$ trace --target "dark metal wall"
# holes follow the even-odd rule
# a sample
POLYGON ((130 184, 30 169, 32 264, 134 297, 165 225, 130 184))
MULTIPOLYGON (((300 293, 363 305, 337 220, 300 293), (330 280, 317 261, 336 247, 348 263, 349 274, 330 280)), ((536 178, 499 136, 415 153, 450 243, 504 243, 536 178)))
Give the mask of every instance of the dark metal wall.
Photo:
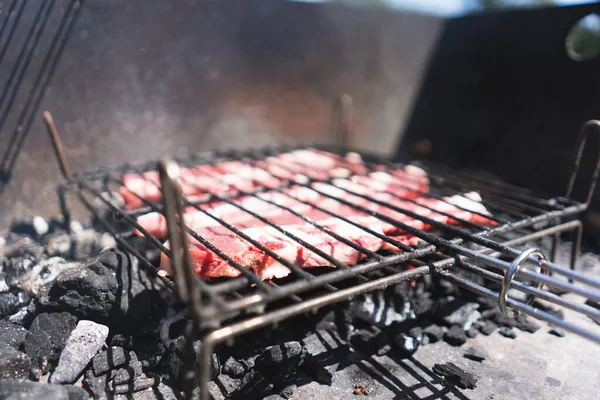
MULTIPOLYGON (((357 136, 352 138, 352 145, 390 153, 406 120, 422 74, 443 22, 433 17, 374 10, 286 2, 278 0, 205 0, 199 1, 125 0, 84 1, 54 0, 48 21, 18 87, 5 124, 0 129, 0 155, 4 169, 0 207, 0 231, 13 215, 54 215, 57 211, 54 188, 61 179, 40 117, 43 110, 51 110, 63 137, 66 152, 74 170, 88 170, 101 165, 154 158, 183 147, 190 150, 267 145, 290 139, 320 143, 334 140, 329 133, 332 103, 344 92, 354 97, 357 136), (41 70, 64 14, 68 9, 74 26, 54 72, 41 70), (44 86, 35 79, 41 74, 48 82, 47 90, 39 96, 40 108, 28 101, 32 92, 41 93, 44 86), (10 142, 13 136, 23 139, 22 144, 10 142), (29 114, 33 122, 27 130, 29 114)), ((0 69, 0 85, 6 85, 15 66, 23 70, 18 56, 43 1, 28 1, 0 69)), ((6 11, 13 0, 0 0, 0 10, 6 11)))
MULTIPOLYGON (((573 152, 579 130, 583 123, 590 119, 600 119, 600 59, 584 62, 575 62, 568 57, 565 47, 565 37, 579 19, 593 12, 600 12, 600 4, 582 6, 492 13, 455 19, 447 22, 433 55, 409 123, 405 127, 404 141, 399 148, 399 158, 409 157, 412 149, 423 149, 423 139, 430 140, 432 149, 429 158, 459 168, 485 168, 519 185, 563 194, 573 161, 573 152)), ((592 171, 593 157, 587 157, 581 171, 592 171)), ((598 145, 592 141, 588 144, 591 150, 590 155, 597 151, 598 145)), ((600 208, 600 191, 596 190, 595 208, 600 208)))

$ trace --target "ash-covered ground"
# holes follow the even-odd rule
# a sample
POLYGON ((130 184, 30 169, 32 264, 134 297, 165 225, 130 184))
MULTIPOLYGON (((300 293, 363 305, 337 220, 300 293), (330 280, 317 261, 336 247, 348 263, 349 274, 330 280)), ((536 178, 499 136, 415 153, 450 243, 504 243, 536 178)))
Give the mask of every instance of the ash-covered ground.
MULTIPOLYGON (((366 395, 377 399, 490 398, 587 398, 600 392, 600 347, 572 335, 522 316, 512 320, 499 315, 495 304, 431 276, 368 295, 237 338, 231 346, 220 346, 213 358, 213 380, 209 386, 214 398, 289 398, 300 399, 325 398, 340 399, 366 395)), ((114 238, 94 228, 75 223, 68 234, 60 222, 38 218, 15 221, 10 232, 0 238, 0 398, 26 393, 25 398, 180 398, 185 353, 183 333, 187 314, 174 295, 129 255, 115 248, 114 238)), ((600 263, 594 254, 584 254, 578 268, 600 276, 600 263)), ((565 316, 591 329, 600 329, 591 319, 567 312, 565 316)), ((203 343, 200 337, 193 345, 197 355, 203 343)), ((564 245, 564 258, 568 257, 568 245, 564 245)), ((559 316, 562 311, 545 308, 559 316)))

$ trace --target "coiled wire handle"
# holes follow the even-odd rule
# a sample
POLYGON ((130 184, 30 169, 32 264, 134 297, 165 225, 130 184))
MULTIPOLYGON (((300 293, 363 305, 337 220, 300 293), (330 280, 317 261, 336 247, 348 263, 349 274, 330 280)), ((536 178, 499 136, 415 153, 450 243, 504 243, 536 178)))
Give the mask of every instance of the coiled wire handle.
MULTIPOLYGON (((517 273, 520 268, 521 264, 531 256, 537 256, 540 260, 541 265, 540 268, 540 272, 548 276, 548 271, 543 268, 544 263, 546 262, 548 258, 544 252, 537 248, 531 248, 524 251, 520 256, 515 259, 506 272, 503 280, 501 289, 498 300, 498 306, 501 313, 509 318, 513 318, 519 315, 518 311, 508 309, 507 304, 508 291, 516 273, 517 273)), ((524 303, 528 305, 532 305, 537 297, 529 293, 524 303)), ((543 282, 539 282, 533 287, 536 289, 541 289, 543 285, 543 282)))

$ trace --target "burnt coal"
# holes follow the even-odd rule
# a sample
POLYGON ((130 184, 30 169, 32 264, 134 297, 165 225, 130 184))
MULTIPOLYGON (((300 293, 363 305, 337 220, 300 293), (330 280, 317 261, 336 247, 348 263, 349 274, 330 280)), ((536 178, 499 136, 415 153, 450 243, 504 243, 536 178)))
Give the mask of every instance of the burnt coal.
POLYGON ((107 397, 108 383, 108 374, 103 374, 99 376, 95 375, 92 369, 88 369, 84 376, 83 382, 82 383, 84 388, 86 388, 92 395, 96 399, 103 399, 107 397))
POLYGON ((0 343, 6 344, 18 349, 24 342, 27 334, 27 330, 21 326, 5 321, 0 321, 0 343))
POLYGON ((476 388, 477 378, 472 374, 465 371, 451 362, 443 364, 435 364, 433 368, 433 372, 443 377, 448 381, 453 383, 460 388, 465 389, 472 389, 476 388))
POLYGON ((121 334, 116 334, 110 338, 108 344, 111 346, 117 346, 122 347, 127 349, 131 349, 134 345, 134 341, 132 336, 121 334))
POLYGON ((480 362, 485 360, 488 356, 487 354, 481 347, 477 346, 471 346, 464 352, 463 356, 466 358, 476 361, 480 362))
POLYGON ((417 351, 419 347, 419 340, 416 338, 407 335, 402 332, 394 337, 394 343, 395 347, 394 348, 396 352, 400 357, 405 358, 409 357, 417 351))
POLYGON ((64 232, 57 232, 46 236, 44 241, 46 245, 46 253, 51 257, 56 256, 66 258, 73 258, 72 251, 72 242, 71 237, 68 233, 64 232))
POLYGON ((111 250, 103 253, 99 256, 86 264, 66 271, 50 284, 42 289, 36 304, 36 309, 47 310, 65 310, 83 319, 88 319, 102 323, 112 328, 128 328, 134 330, 148 330, 148 324, 156 324, 160 319, 166 308, 165 302, 156 288, 156 284, 145 270, 138 268, 137 260, 123 252, 111 250))
POLYGON ((124 394, 136 392, 146 389, 159 386, 160 382, 160 377, 141 377, 132 384, 112 385, 109 382, 109 388, 111 388, 112 392, 116 394, 124 394))
POLYGON ((467 342, 467 337, 465 332, 463 328, 459 325, 453 325, 444 335, 444 341, 453 346, 460 346, 467 342))
POLYGON ((158 338, 145 337, 141 338, 136 338, 135 343, 135 347, 137 356, 144 368, 150 369, 156 367, 161 361, 165 353, 166 349, 164 345, 160 341, 158 338))
POLYGON ((423 329, 419 326, 415 326, 408 331, 408 335, 416 339, 420 342, 423 336, 423 329))
POLYGON ((92 365, 95 376, 99 376, 106 373, 112 369, 122 366, 130 360, 130 355, 128 351, 121 347, 109 347, 109 348, 97 354, 92 360, 92 365))
POLYGON ((515 339, 516 338, 516 334, 513 329, 506 327, 501 327, 499 331, 499 333, 503 336, 511 339, 515 339))
POLYGON ((319 383, 327 385, 331 385, 333 381, 333 374, 326 369, 316 360, 312 358, 307 358, 302 365, 302 370, 315 379, 319 383))
POLYGON ((497 324, 492 321, 488 320, 485 320, 485 321, 481 323, 478 327, 479 327, 479 331, 484 335, 488 336, 492 334, 498 327, 497 324))
POLYGON ((57 367, 50 378, 50 382, 55 383, 73 383, 96 354, 101 349, 104 344, 109 332, 109 328, 105 326, 91 321, 81 320, 71 333, 61 354, 57 367))
POLYGON ((541 328, 541 326, 530 318, 523 314, 520 314, 516 319, 516 327, 521 330, 527 332, 534 333, 541 328))
POLYGON ((244 365, 232 357, 229 357, 223 366, 223 373, 228 375, 234 378, 241 378, 246 372, 244 365))
POLYGON ((20 285, 23 280, 24 276, 28 274, 33 268, 35 261, 29 258, 23 257, 14 257, 4 263, 2 270, 3 270, 3 274, 6 285, 10 288, 16 288, 20 285))
POLYGON ((468 338, 474 338, 479 335, 479 331, 473 326, 466 330, 465 333, 468 338))
POLYGON ((31 362, 28 356, 15 348, 5 343, 0 343, 0 380, 5 379, 23 379, 28 378, 31 366, 31 362))
POLYGON ((548 333, 555 336, 559 337, 563 337, 567 334, 566 333, 563 329, 556 327, 551 329, 550 329, 548 333))
POLYGON ((87 400, 89 397, 86 391, 80 388, 70 385, 46 384, 20 380, 9 379, 0 381, 0 398, 5 399, 42 399, 65 400, 87 400))
POLYGON ((435 343, 443 339, 445 331, 441 326, 435 325, 430 325, 430 326, 424 329, 423 333, 429 338, 429 342, 431 343, 435 343))
POLYGON ((76 317, 65 312, 60 313, 40 314, 34 320, 26 336, 24 343, 24 349, 31 361, 31 374, 37 379, 48 370, 49 365, 54 365, 66 343, 71 331, 75 328, 77 321, 76 317))
POLYGON ((13 292, 4 292, 0 294, 0 319, 10 315, 14 313, 20 308, 27 304, 28 300, 24 293, 20 292, 15 293, 13 292))
POLYGON ((40 259, 44 251, 43 247, 40 244, 29 237, 16 234, 9 234, 6 239, 6 243, 3 249, 3 255, 6 259, 10 259, 18 257, 36 260, 40 259))
POLYGON ((237 390, 233 393, 232 398, 237 399, 261 399, 272 393, 276 385, 268 379, 263 373, 257 370, 254 370, 249 372, 243 377, 237 390))
POLYGON ((482 315, 478 310, 479 304, 470 302, 466 304, 464 301, 456 299, 450 302, 438 312, 449 313, 442 317, 442 321, 448 326, 455 325, 461 326, 464 330, 468 330, 476 321, 480 319, 482 315))
POLYGON ((256 365, 273 366, 284 363, 293 366, 299 366, 303 362, 307 352, 305 347, 300 342, 292 341, 293 342, 288 342, 278 345, 267 347, 256 360, 256 365))
POLYGON ((510 328, 514 328, 517 326, 517 322, 515 318, 511 318, 501 314, 498 310, 493 316, 493 320, 498 326, 503 327, 510 328))
POLYGON ((240 386, 242 382, 242 378, 234 378, 226 374, 222 374, 217 377, 217 382, 222 392, 226 397, 230 397, 240 386))
POLYGON ((143 368, 141 362, 137 358, 134 352, 130 352, 130 359, 127 366, 111 371, 110 375, 110 379, 113 385, 132 384, 134 383, 136 379, 142 377, 143 373, 143 368))

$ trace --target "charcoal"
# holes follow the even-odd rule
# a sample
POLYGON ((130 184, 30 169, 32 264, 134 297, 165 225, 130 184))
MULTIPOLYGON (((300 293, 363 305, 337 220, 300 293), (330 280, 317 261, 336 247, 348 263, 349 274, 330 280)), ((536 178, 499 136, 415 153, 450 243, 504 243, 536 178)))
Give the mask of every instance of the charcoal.
POLYGON ((223 366, 223 373, 235 378, 241 378, 246 372, 244 367, 242 364, 232 357, 229 357, 223 366))
POLYGON ((431 294, 426 291, 412 300, 412 306, 414 311, 416 315, 421 316, 425 314, 430 313, 433 308, 434 302, 435 301, 431 298, 431 294))
POLYGON ((34 260, 39 260, 45 249, 37 242, 28 237, 15 234, 10 234, 7 238, 3 251, 5 258, 10 259, 17 257, 26 258, 34 260))
POLYGON ((453 309, 451 312, 443 317, 442 321, 449 326, 452 325, 460 325, 464 330, 468 330, 477 320, 481 318, 481 314, 478 310, 480 304, 474 303, 465 303, 461 300, 454 300, 445 307, 439 312, 448 312, 453 309))
POLYGON ((72 257, 78 260, 84 260, 94 256, 100 252, 101 248, 100 244, 101 234, 93 229, 82 229, 73 231, 71 238, 72 238, 72 257))
POLYGON ((31 366, 31 361, 27 355, 17 350, 16 348, 5 343, 0 343, 0 380, 5 379, 25 379, 28 377, 31 366))
POLYGON ((152 279, 144 269, 139 268, 137 259, 120 251, 110 249, 83 265, 64 271, 58 278, 41 289, 36 308, 42 310, 66 310, 82 319, 92 320, 119 330, 126 328, 133 332, 143 332, 149 330, 159 322, 166 309, 166 303, 157 289, 159 284, 152 279))
POLYGON ((134 344, 133 337, 127 335, 121 334, 116 334, 109 339, 109 345, 112 346, 117 346, 122 347, 127 349, 131 349, 132 348, 134 344))
POLYGON ((143 367, 149 369, 156 367, 162 359, 165 353, 166 349, 164 345, 158 339, 154 338, 148 338, 144 339, 139 339, 135 341, 135 345, 136 353, 138 358, 142 363, 143 367))
POLYGON ((293 384, 287 386, 280 391, 280 396, 284 398, 285 399, 290 399, 293 395, 294 392, 297 387, 297 385, 293 384))
POLYGON ((315 360, 310 358, 307 358, 300 368, 304 371, 318 381, 319 383, 327 385, 331 385, 333 380, 333 376, 322 364, 315 360))
POLYGON ((499 333, 503 336, 511 339, 515 339, 516 338, 516 334, 513 329, 506 327, 501 327, 499 331, 499 333))
POLYGON ((84 369, 103 346, 109 333, 109 328, 105 326, 91 321, 81 320, 76 327, 71 333, 61 354, 57 367, 50 378, 50 382, 55 383, 70 383, 74 382, 84 369))
POLYGON ((487 320, 480 325, 479 326, 479 331, 483 334, 487 336, 491 335, 498 327, 493 321, 487 320))
POLYGON ((12 220, 10 227, 10 231, 17 234, 30 236, 34 238, 39 239, 49 231, 49 226, 45 219, 39 216, 35 216, 33 217, 17 217, 12 220))
POLYGON ((9 288, 18 288, 26 275, 32 270, 35 263, 35 261, 31 259, 23 257, 15 257, 4 263, 3 268, 3 272, 4 278, 6 283, 9 288))
POLYGON ((402 332, 394 337, 395 349, 399 356, 403 358, 409 357, 417 351, 419 347, 419 341, 415 338, 407 335, 402 332))
POLYGON ((445 332, 443 328, 438 325, 430 325, 430 326, 425 329, 424 329, 423 333, 429 338, 429 342, 431 343, 435 343, 439 341, 443 338, 445 332))
POLYGON ((420 341, 423 335, 423 329, 419 326, 415 326, 409 330, 408 335, 420 341))
POLYGON ((110 375, 110 379, 114 385, 131 384, 138 378, 143 375, 142 364, 138 360, 131 356, 131 360, 127 366, 116 370, 111 371, 110 375))
POLYGON ((498 312, 493 316, 493 320, 499 327, 513 328, 517 326, 517 321, 515 318, 511 318, 504 315, 499 312, 498 312))
POLYGON ((242 380, 241 378, 234 378, 226 374, 222 374, 217 377, 217 382, 223 393, 227 397, 231 396, 238 388, 241 384, 242 380))
POLYGON ((240 399, 262 399, 273 392, 275 385, 266 378, 260 371, 255 370, 249 372, 243 377, 239 387, 234 393, 232 397, 240 399))
POLYGON ((70 385, 47 384, 13 379, 0 381, 0 399, 41 399, 64 400, 87 400, 89 397, 86 391, 80 388, 70 385))
POLYGON ((467 342, 467 337, 465 332, 463 328, 459 325, 453 325, 444 335, 444 340, 448 343, 453 346, 460 346, 467 342))
POLYGON ((464 357, 475 361, 479 361, 480 362, 484 360, 488 357, 486 353, 481 347, 477 346, 471 346, 465 351, 463 355, 464 357))
POLYGON ((92 365, 94 373, 97 377, 116 367, 120 367, 121 366, 130 360, 130 353, 123 348, 114 346, 116 347, 111 347, 97 354, 92 360, 92 365))
POLYGON ((516 317, 516 327, 521 330, 527 332, 534 333, 541 328, 541 326, 530 318, 523 314, 520 315, 516 317))
POLYGON ((479 333, 479 331, 473 326, 466 330, 465 332, 467 337, 470 338, 475 338, 479 333))
POLYGON ((29 326, 32 322, 32 321, 35 316, 33 313, 29 312, 28 306, 23 306, 15 311, 12 315, 9 316, 4 320, 10 323, 21 326, 29 326))
MULTIPOLYGON (((597 309, 600 310, 600 302, 590 299, 589 299, 584 303, 589 306, 597 309)), ((600 325, 600 318, 592 317, 588 317, 591 319, 595 322, 600 325)))
POLYGON ((31 361, 31 371, 33 376, 37 379, 45 372, 49 364, 53 364, 58 360, 60 353, 64 347, 70 334, 75 327, 77 322, 77 318, 65 311, 60 313, 46 313, 38 315, 34 320, 26 336, 24 343, 24 348, 31 361))
MULTIPOLYGON (((186 341, 183 335, 170 342, 166 357, 167 366, 172 376, 176 379, 181 378, 181 373, 185 365, 186 357, 192 357, 191 361, 197 369, 202 367, 200 364, 201 341, 199 339, 193 343, 193 351, 191 354, 186 348, 186 341)), ((213 353, 212 357, 211 376, 214 379, 220 374, 221 370, 220 360, 217 354, 213 353)))
POLYGON ((58 232, 48 235, 45 239, 46 249, 46 253, 51 257, 57 256, 67 258, 71 258, 72 242, 71 237, 68 233, 64 232, 58 232))
POLYGON ((372 326, 384 327, 392 325, 394 323, 402 322, 409 318, 414 318, 414 312, 409 301, 395 301, 388 295, 384 292, 381 291, 365 295, 353 302, 351 306, 351 312, 354 317, 372 326))
POLYGON ((129 384, 115 385, 112 388, 113 393, 118 394, 131 393, 158 386, 160 382, 160 377, 148 377, 142 376, 136 380, 133 384, 129 384))
MULTIPOLYGON (((116 399, 119 400, 129 399, 134 400, 154 400, 158 399, 165 400, 177 400, 182 398, 182 396, 171 388, 171 387, 161 382, 154 386, 146 389, 140 390, 131 394, 127 394, 127 393, 123 396, 117 396, 116 399)), ((197 395, 191 398, 197 399, 198 397, 197 395)))
POLYGON ((21 279, 20 286, 29 293, 34 296, 38 296, 42 287, 52 282, 63 272, 67 270, 81 267, 81 264, 77 262, 68 262, 64 259, 60 257, 53 257, 41 261, 34 266, 30 272, 20 278, 21 279))
POLYGON ((4 321, 0 321, 0 343, 9 345, 15 348, 19 348, 24 342, 25 338, 27 334, 27 330, 19 325, 4 321))
POLYGON ((94 399, 103 399, 107 398, 107 386, 108 376, 107 374, 103 374, 99 376, 95 375, 92 369, 88 369, 84 376, 83 383, 83 387, 87 389, 92 395, 94 399))
POLYGON ((556 327, 553 328, 549 330, 550 335, 551 334, 558 337, 563 337, 567 334, 566 333, 563 329, 556 327))
POLYGON ((377 355, 381 356, 386 354, 392 349, 391 342, 392 342, 390 338, 388 333, 385 331, 378 335, 376 342, 376 346, 377 350, 376 351, 377 355))
POLYGON ((288 365, 292 365, 297 366, 302 364, 307 352, 305 347, 300 342, 292 341, 293 342, 288 342, 278 345, 267 347, 256 360, 257 365, 273 366, 284 363, 288 365))
POLYGON ((0 318, 3 318, 12 314, 20 308, 27 304, 27 299, 25 295, 21 292, 16 293, 10 292, 4 292, 0 294, 0 318))
POLYGON ((443 364, 435 364, 433 368, 433 372, 443 377, 448 381, 453 383, 460 388, 465 389, 475 389, 476 387, 477 380, 476 376, 461 369, 461 368, 450 362, 443 364))

